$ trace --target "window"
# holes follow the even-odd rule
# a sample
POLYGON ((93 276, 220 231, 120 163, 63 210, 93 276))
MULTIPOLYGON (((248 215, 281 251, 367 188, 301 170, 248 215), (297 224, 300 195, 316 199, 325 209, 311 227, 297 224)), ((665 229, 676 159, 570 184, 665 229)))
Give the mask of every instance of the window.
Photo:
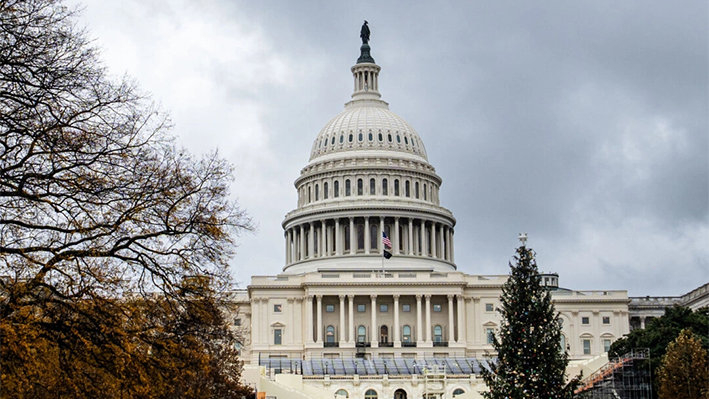
POLYGON ((382 325, 380 329, 380 342, 383 343, 388 343, 388 328, 386 325, 382 325))
POLYGON ((589 339, 584 339, 583 342, 583 354, 586 355, 590 355, 591 353, 591 340, 589 339))
POLYGON ((335 330, 333 326, 331 325, 326 327, 326 342, 330 343, 334 343, 335 342, 335 338, 334 334, 335 330))
POLYGON ((563 352, 566 350, 566 337, 562 334, 561 333, 560 340, 560 351, 563 352))
POLYGON ((562 327, 563 327, 564 321, 560 316, 557 320, 559 326, 562 327))
POLYGON ((336 198, 339 197, 339 181, 335 181, 334 184, 333 196, 336 198))
POLYGON ((487 342, 488 344, 492 344, 494 339, 494 328, 486 328, 486 332, 487 342))
POLYGON ((378 399, 378 396, 376 391, 372 389, 370 389, 365 392, 365 394, 364 399, 378 399))
POLYGON ((274 345, 281 345, 282 343, 282 329, 274 329, 274 345))
POLYGON ((335 136, 333 136, 331 140, 331 145, 334 145, 335 141, 335 136))
POLYGON ((382 142, 383 141, 383 137, 381 132, 380 134, 379 132, 378 137, 379 142, 382 142))
POLYGON ((417 182, 415 182, 415 198, 418 199, 419 197, 419 183, 417 182))
POLYGON ((397 139, 397 143, 401 144, 399 143, 401 143, 401 138, 399 134, 398 133, 396 137, 397 139))
POLYGON ((368 138, 368 139, 370 142, 373 141, 373 134, 370 132, 369 131, 368 138))
POLYGON ((310 186, 308 186, 307 191, 307 199, 308 197, 307 202, 310 203, 311 201, 311 194, 312 190, 310 186))
POLYGON ((410 197, 410 182, 407 180, 405 183, 405 197, 410 197))
POLYGON ((348 178, 345 182, 345 196, 350 196, 351 194, 351 183, 349 179, 348 178))
POLYGON ((433 307, 433 311, 436 312, 441 312, 442 310, 442 305, 440 304, 434 304, 433 307))
POLYGON ((403 342, 407 343, 412 342, 411 337, 411 327, 407 325, 406 324, 403 328, 403 342))
POLYGON ((409 304, 403 304, 402 307, 402 311, 405 312, 410 312, 411 310, 411 305, 409 304))
POLYGON ((456 396, 464 394, 466 392, 462 389, 458 388, 453 391, 453 398, 457 397, 456 396))
POLYGON ((404 136, 404 140, 406 145, 407 145, 409 144, 408 137, 406 136, 404 136))
POLYGON ((361 142, 363 141, 363 134, 360 132, 358 135, 358 141, 361 142))
POLYGON ((353 134, 350 133, 348 137, 348 140, 350 143, 353 142, 353 134))
POLYGON ((583 325, 587 325, 590 324, 589 321, 589 317, 582 317, 582 323, 583 325))
POLYGON ((342 135, 340 135, 339 142, 342 144, 344 140, 344 136, 342 135))
POLYGON ((424 182, 423 187, 423 199, 426 200, 427 200, 427 186, 424 182))
POLYGON ((358 304, 357 307, 357 311, 360 312, 365 312, 366 310, 366 305, 364 304, 358 304))
POLYGON ((375 195, 376 193, 376 186, 375 182, 376 182, 374 178, 371 178, 369 182, 369 189, 370 195, 375 195))
POLYGON ((347 391, 343 389, 339 389, 335 394, 337 396, 341 396, 347 398, 349 398, 349 395, 347 391))
POLYGON ((350 245, 351 240, 350 239, 350 228, 349 224, 346 224, 344 230, 344 238, 345 242, 344 243, 344 247, 345 251, 349 251, 351 250, 350 245))
POLYGON ((492 303, 486 303, 485 306, 485 311, 488 312, 492 312, 494 311, 494 307, 492 303))
POLYGON ((363 195, 363 181, 361 178, 357 180, 357 195, 359 196, 363 195))
POLYGON ((358 328, 357 337, 357 341, 358 343, 362 343, 366 342, 366 328, 363 326, 361 324, 358 328))
POLYGON ((442 342, 442 328, 440 325, 436 325, 434 328, 434 342, 442 342))
POLYGON ((395 196, 399 196, 400 195, 399 184, 399 180, 397 179, 395 179, 394 184, 394 194, 395 196))
POLYGON ((382 182, 382 194, 385 196, 389 195, 388 194, 388 181, 387 179, 383 179, 382 182))
POLYGON ((388 313, 388 305, 386 304, 381 304, 380 307, 380 312, 386 313, 387 311, 388 313))
POLYGON ((604 348, 604 352, 609 352, 612 343, 611 339, 604 339, 603 342, 604 348))
POLYGON ((610 323, 610 317, 606 316, 605 315, 602 319, 602 323, 605 325, 609 325, 610 323))
POLYGON ((323 185, 323 197, 324 199, 328 199, 329 194, 328 191, 329 187, 328 182, 325 182, 323 185))
POLYGON ((326 312, 329 313, 333 313, 335 310, 335 306, 333 304, 330 304, 326 305, 326 312))
POLYGON ((389 132, 388 137, 388 141, 391 143, 393 141, 392 136, 389 132))
POLYGON ((318 201, 319 199, 319 185, 317 184, 315 184, 315 200, 318 201))
POLYGON ((378 247, 378 243, 380 239, 378 235, 378 226, 375 224, 370 224, 370 248, 376 250, 378 247))
POLYGON ((275 304, 274 307, 274 313, 282 313, 282 304, 275 304))
POLYGON ((237 326, 241 326, 241 320, 240 318, 236 318, 235 320, 234 318, 234 325, 237 326))

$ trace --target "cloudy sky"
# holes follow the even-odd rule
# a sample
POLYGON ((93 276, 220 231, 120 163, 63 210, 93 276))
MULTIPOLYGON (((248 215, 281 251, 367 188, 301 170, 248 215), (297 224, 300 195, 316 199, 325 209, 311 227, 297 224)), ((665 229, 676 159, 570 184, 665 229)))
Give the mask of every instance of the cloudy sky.
POLYGON ((293 182, 307 162, 312 141, 328 120, 341 111, 351 92, 350 68, 359 56, 359 30, 364 18, 370 22, 372 55, 381 67, 380 91, 392 110, 412 124, 425 142, 430 161, 444 180, 440 201, 456 215, 456 260, 461 271, 476 274, 505 274, 520 232, 528 233, 541 270, 560 272, 562 286, 575 289, 627 289, 630 295, 680 295, 709 281, 709 7, 706 1, 669 2, 621 1, 470 2, 290 1, 105 1, 87 0, 79 22, 102 49, 107 68, 114 76, 130 75, 171 114, 181 144, 197 154, 216 148, 236 166, 233 193, 258 224, 257 233, 243 235, 233 265, 234 278, 244 287, 252 274, 277 274, 284 262, 281 220, 297 204, 293 182))

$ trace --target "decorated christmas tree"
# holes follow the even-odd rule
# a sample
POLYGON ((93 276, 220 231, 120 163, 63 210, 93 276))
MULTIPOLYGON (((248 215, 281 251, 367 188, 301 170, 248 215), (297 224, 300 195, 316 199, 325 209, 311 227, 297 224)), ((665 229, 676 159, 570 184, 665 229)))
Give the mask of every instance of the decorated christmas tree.
POLYGON ((499 332, 492 337, 492 344, 498 357, 489 361, 490 369, 483 369, 482 375, 490 391, 483 395, 489 399, 539 399, 573 398, 573 390, 578 384, 578 376, 567 384, 565 372, 569 356, 561 345, 561 325, 557 322, 558 314, 555 310, 549 290, 541 284, 541 278, 538 271, 533 250, 526 248, 526 235, 520 235, 522 245, 517 249, 514 262, 510 262, 510 276, 502 290, 500 313, 502 317, 499 332))

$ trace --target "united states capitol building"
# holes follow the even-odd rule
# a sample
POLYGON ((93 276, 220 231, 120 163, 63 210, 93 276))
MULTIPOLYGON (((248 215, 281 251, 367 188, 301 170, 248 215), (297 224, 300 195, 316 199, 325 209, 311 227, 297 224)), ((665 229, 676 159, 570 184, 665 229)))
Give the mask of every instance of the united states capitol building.
MULTIPOLYGON (((245 381, 272 398, 478 398, 485 387, 478 371, 492 349, 489 338, 500 326, 500 317, 496 310, 507 275, 470 275, 457 270, 455 252, 455 217, 438 194, 443 180, 428 159, 423 138, 380 97, 380 69, 364 43, 357 63, 351 68, 353 92, 343 111, 328 121, 313 141, 310 157, 295 182, 298 195, 297 207, 286 215, 283 222, 285 267, 277 276, 253 276, 247 290, 236 295, 239 311, 236 319, 245 331, 242 354, 245 381), (390 259, 384 258, 384 236, 391 242, 390 259)), ((545 274, 542 281, 551 291, 563 332, 561 347, 579 367, 606 352, 612 342, 631 331, 631 315, 638 329, 646 317, 656 316, 651 298, 630 300, 626 291, 576 291, 560 288, 557 274, 545 274)), ((699 298, 707 303, 707 285, 699 298)))

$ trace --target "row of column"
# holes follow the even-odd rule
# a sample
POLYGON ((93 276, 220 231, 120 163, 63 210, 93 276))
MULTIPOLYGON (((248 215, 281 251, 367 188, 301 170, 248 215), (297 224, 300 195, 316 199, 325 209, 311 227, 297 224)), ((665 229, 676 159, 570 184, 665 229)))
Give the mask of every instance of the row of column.
MULTIPOLYGON (((308 295, 306 299, 306 343, 322 344, 324 327, 322 309, 322 295, 308 295), (313 304, 313 299, 316 299, 316 312, 317 330, 315 338, 312 330, 314 325, 313 304)), ((448 304, 448 343, 466 342, 465 333, 465 322, 464 299, 462 295, 447 294, 448 304), (457 316, 454 312, 453 300, 457 300, 457 316), (455 337, 455 330, 457 320, 457 341, 455 337)), ((420 344, 432 344, 431 301, 431 294, 416 294, 416 341, 420 344), (425 318, 424 320, 422 303, 425 298, 425 318), (422 328, 425 320, 425 329, 422 328)), ((340 344, 354 344, 357 340, 354 319, 354 303, 355 295, 339 295, 340 344), (346 334, 344 329, 346 317, 348 320, 346 334), (348 303, 346 315, 345 313, 345 302, 346 298, 348 303)), ((370 307, 371 319, 369 343, 374 347, 378 347, 379 339, 378 340, 379 328, 377 321, 377 294, 370 294, 371 303, 370 307)), ((399 346, 401 342, 401 331, 399 302, 400 294, 393 295, 394 303, 394 312, 393 341, 395 346, 399 346)))
POLYGON ((361 69, 353 73, 354 79, 354 92, 365 90, 369 90, 378 91, 378 70, 366 68, 366 69, 358 68, 361 69))
MULTIPOLYGON (((339 218, 329 220, 311 221, 288 228, 284 233, 286 245, 285 251, 287 264, 295 263, 304 260, 309 259, 360 253, 368 254, 373 253, 381 253, 382 242, 382 233, 385 229, 385 217, 370 217, 366 216, 358 218, 350 217, 345 219, 343 224, 339 218), (372 247, 371 226, 374 222, 378 225, 377 234, 374 241, 376 245, 372 247), (349 249, 345 252, 345 235, 346 225, 349 229, 349 249), (364 242, 360 246, 358 231, 355 229, 363 225, 364 234, 362 238, 364 242)), ((453 228, 443 223, 418 219, 393 217, 393 225, 387 225, 394 255, 402 254, 412 256, 429 256, 433 258, 454 262, 453 228)))

